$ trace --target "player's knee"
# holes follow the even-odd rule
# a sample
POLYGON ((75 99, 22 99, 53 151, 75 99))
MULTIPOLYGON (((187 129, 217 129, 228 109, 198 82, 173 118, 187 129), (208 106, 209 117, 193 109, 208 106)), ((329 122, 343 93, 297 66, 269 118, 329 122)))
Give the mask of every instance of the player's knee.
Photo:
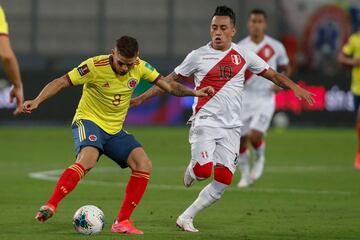
POLYGON ((86 171, 88 171, 94 167, 99 157, 99 151, 97 148, 88 146, 89 147, 86 147, 82 148, 77 156, 76 162, 82 165, 86 171))
POLYGON ((250 134, 250 140, 252 145, 256 144, 262 141, 263 137, 263 133, 259 131, 253 130, 252 130, 250 134))
POLYGON ((212 174, 212 169, 213 165, 212 162, 207 163, 203 165, 201 165, 197 162, 193 168, 193 171, 195 175, 198 179, 205 179, 209 178, 212 174))
POLYGON ((222 183, 226 185, 230 185, 232 181, 233 174, 227 167, 223 166, 215 166, 214 171, 214 179, 218 182, 222 183))

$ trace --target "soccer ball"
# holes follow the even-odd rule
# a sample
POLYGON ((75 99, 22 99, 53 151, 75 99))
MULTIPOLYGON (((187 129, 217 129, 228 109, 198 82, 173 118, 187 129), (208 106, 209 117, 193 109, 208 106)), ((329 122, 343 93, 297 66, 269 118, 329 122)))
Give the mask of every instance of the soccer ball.
POLYGON ((93 205, 86 205, 81 207, 75 212, 75 213, 73 217, 73 224, 76 231, 82 234, 88 235, 100 233, 104 227, 105 223, 105 217, 103 211, 99 208, 93 205))

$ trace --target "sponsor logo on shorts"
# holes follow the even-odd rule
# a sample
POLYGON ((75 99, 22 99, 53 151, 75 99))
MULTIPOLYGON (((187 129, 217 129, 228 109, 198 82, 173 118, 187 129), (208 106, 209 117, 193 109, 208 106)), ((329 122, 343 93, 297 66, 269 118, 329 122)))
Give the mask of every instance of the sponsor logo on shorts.
POLYGON ((92 134, 92 135, 89 136, 88 139, 93 142, 95 142, 97 140, 97 136, 92 134))
POLYGON ((209 158, 208 157, 208 152, 206 151, 202 151, 204 152, 201 152, 202 157, 205 159, 209 158))
POLYGON ((137 82, 137 79, 131 78, 128 82, 128 87, 131 89, 135 88, 137 84, 138 80, 137 82))

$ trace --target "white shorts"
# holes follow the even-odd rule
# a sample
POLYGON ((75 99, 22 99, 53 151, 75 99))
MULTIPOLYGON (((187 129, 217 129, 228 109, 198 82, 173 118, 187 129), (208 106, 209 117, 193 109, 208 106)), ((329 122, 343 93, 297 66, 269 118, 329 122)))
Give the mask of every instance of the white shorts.
POLYGON ((218 164, 222 165, 226 167, 233 173, 235 172, 238 161, 237 162, 237 157, 239 153, 240 141, 241 134, 240 127, 234 128, 217 128, 201 126, 191 126, 189 136, 189 141, 191 145, 191 163, 193 167, 197 163, 203 165, 207 163, 212 162, 214 166, 218 164))
POLYGON ((257 100, 244 102, 242 120, 243 125, 241 128, 242 135, 245 135, 249 133, 252 128, 265 134, 268 129, 275 111, 275 98, 260 98, 257 100))

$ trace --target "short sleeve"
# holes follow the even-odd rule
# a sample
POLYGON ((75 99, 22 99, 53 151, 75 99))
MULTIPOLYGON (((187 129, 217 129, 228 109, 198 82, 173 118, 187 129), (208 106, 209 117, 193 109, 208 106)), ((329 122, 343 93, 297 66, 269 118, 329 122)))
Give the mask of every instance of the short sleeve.
POLYGON ((67 73, 68 78, 72 85, 82 85, 93 80, 95 75, 95 70, 93 64, 93 60, 94 59, 90 58, 85 61, 81 63, 78 67, 73 69, 67 73))
POLYGON ((286 50, 283 44, 280 43, 279 46, 279 54, 277 60, 277 65, 280 66, 288 65, 289 64, 289 60, 287 55, 286 50))
POLYGON ((3 9, 0 5, 0 34, 4 34, 7 35, 8 33, 8 24, 6 20, 5 14, 3 9))
POLYGON ((193 51, 189 53, 181 64, 175 68, 174 73, 175 71, 175 74, 187 77, 191 76, 196 70, 197 64, 195 51, 193 51))
POLYGON ((347 43, 343 46, 342 50, 345 55, 349 55, 349 56, 353 55, 355 47, 354 40, 354 38, 352 37, 350 37, 347 43))
POLYGON ((269 65, 255 53, 251 51, 247 51, 247 57, 248 67, 247 67, 249 71, 253 72, 255 74, 261 74, 267 70, 269 69, 269 65))
POLYGON ((149 82, 153 82, 157 80, 158 79, 160 75, 156 69, 150 64, 145 61, 141 61, 142 77, 140 78, 149 82))

